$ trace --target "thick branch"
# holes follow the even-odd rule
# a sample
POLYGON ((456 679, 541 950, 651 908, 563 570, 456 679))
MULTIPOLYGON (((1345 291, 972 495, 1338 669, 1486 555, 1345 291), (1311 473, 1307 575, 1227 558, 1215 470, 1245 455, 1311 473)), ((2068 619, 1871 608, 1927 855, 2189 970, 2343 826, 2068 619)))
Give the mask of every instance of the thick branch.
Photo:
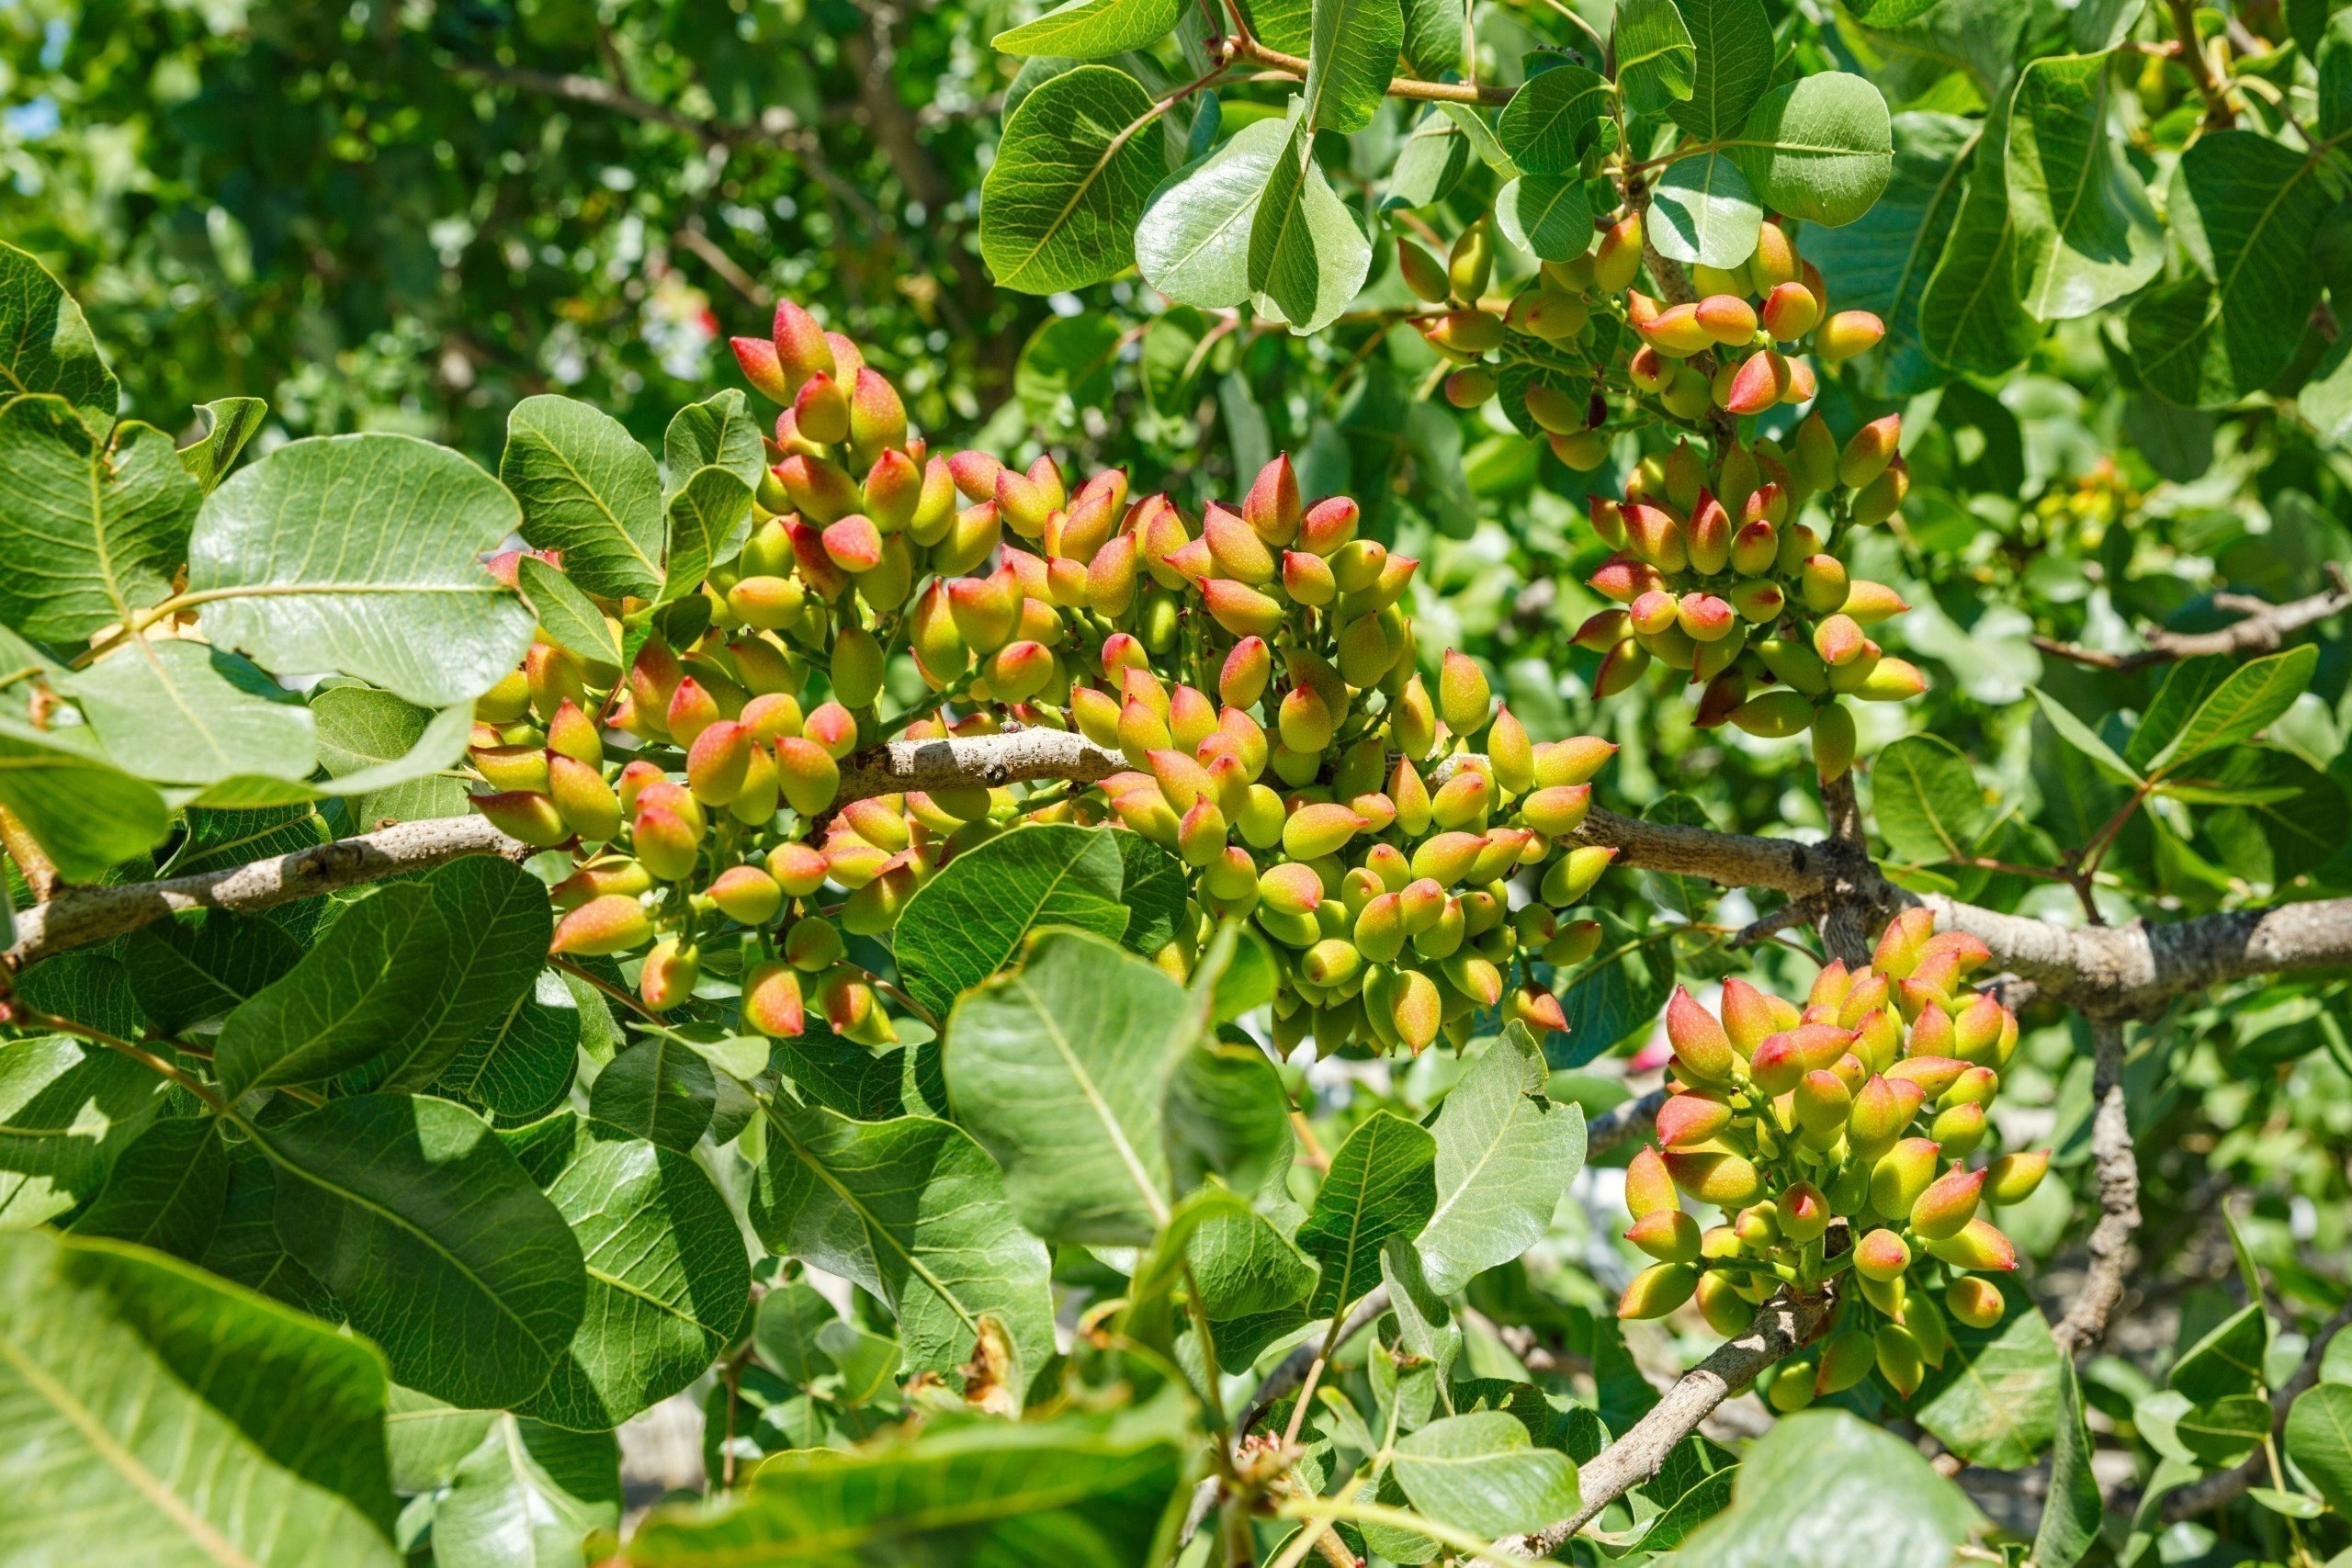
POLYGON ((537 852, 475 815, 413 821, 241 866, 154 882, 99 886, 67 886, 53 898, 17 915, 17 942, 0 956, 0 964, 11 973, 59 952, 107 940, 181 911, 216 908, 249 912, 434 866, 474 854, 496 854, 519 862, 537 852))
POLYGON ((0 807, 0 846, 15 863, 36 899, 45 901, 53 897, 62 883, 55 865, 15 813, 0 807))
POLYGON ((2100 1215, 2087 1242, 2089 1262, 2083 1288, 2052 1334, 2063 1351, 2071 1354, 2096 1348, 2103 1337, 2110 1314, 2120 1302, 2134 1234, 2141 1221, 2135 1151, 2128 1122, 2123 1077, 2126 1032, 2120 1019, 2094 1016, 2095 1066, 2093 1089, 2095 1111, 2091 1139, 2092 1160, 2099 1189, 2100 1215))
POLYGON ((1592 1119, 1587 1127, 1587 1156, 1604 1154, 1629 1139, 1644 1136, 1655 1126, 1657 1112, 1668 1096, 1662 1088, 1618 1106, 1592 1119))
MULTIPOLYGON (((2164 1497, 2162 1517, 2168 1525, 2234 1501, 2253 1486, 2270 1484, 2269 1454, 2259 1450, 2239 1465, 2229 1470, 2210 1473, 2164 1497)), ((2347 1302, 2312 1337, 2299 1366, 2285 1384, 2271 1393, 2273 1440, 2282 1436, 2286 1419, 2297 1397, 2315 1384, 2329 1343, 2352 1321, 2352 1302, 2347 1302)))
POLYGON ((1614 1498, 1656 1475, 1671 1450, 1732 1394, 1749 1383, 1760 1371, 1805 1345, 1823 1321, 1831 1303, 1826 1297, 1789 1299, 1783 1295, 1764 1305, 1746 1334, 1723 1345, 1673 1385, 1652 1410, 1578 1471, 1579 1506, 1575 1515, 1500 1546, 1511 1554, 1538 1559, 1555 1553, 1614 1498))
POLYGON ((1085 784, 1096 783, 1132 767, 1121 752, 1096 744, 1079 733, 1042 728, 1018 728, 989 736, 896 741, 858 752, 843 769, 837 800, 842 802, 910 790, 933 791, 957 785, 978 784, 994 787, 1016 783, 1065 780, 1085 784))
POLYGON ((2214 632, 2188 634, 2154 630, 2145 634, 2146 648, 2126 654, 2109 653, 2036 636, 2031 641, 2041 651, 2090 667, 2128 672, 2154 664, 2207 655, 2256 656, 2278 652, 2291 633, 2352 609, 2352 582, 2340 564, 2330 562, 2324 567, 2332 587, 2307 598, 2277 604, 2243 595, 2220 593, 2212 600, 2217 608, 2241 614, 2245 618, 2214 632))

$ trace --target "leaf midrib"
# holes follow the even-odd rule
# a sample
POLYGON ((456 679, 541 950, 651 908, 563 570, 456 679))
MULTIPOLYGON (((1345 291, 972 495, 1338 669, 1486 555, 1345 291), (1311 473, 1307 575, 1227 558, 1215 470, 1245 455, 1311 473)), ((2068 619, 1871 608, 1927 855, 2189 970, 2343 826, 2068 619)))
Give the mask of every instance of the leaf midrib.
POLYGON ((1167 1224, 1170 1213, 1164 1198, 1160 1195, 1114 1113, 1082 1065, 1045 1001, 1029 987, 1025 974, 1013 984, 1029 1001, 1048 1036, 1112 1143, 1116 1153, 1141 1194, 1157 1227, 1167 1224))

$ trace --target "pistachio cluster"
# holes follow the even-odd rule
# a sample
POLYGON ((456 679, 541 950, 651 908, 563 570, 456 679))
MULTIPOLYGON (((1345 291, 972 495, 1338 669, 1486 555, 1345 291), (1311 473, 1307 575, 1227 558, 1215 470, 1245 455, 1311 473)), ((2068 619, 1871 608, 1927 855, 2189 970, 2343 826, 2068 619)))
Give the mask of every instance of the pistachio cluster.
POLYGON ((1803 1010, 1735 978, 1724 981, 1720 1019, 1679 988, 1666 1012, 1674 1061, 1655 1144, 1639 1152, 1627 1173, 1628 1240, 1657 1261, 1633 1279, 1618 1308, 1623 1318, 1657 1318, 1693 1300, 1711 1327, 1728 1336, 1744 1330, 1756 1305, 1784 1286, 1836 1293, 1825 1336, 1773 1371, 1767 1397, 1784 1413, 1859 1384, 1874 1368, 1894 1394, 1907 1400, 1951 1348, 1950 1319, 1987 1327, 2004 1314, 2003 1293, 1984 1276, 2017 1268, 2015 1246, 1978 1208, 2023 1202, 2047 1172, 2050 1151, 2004 1153, 1970 1167, 1993 1135, 1986 1115, 2018 1042, 2015 1014, 1963 982, 1990 954, 1966 933, 1934 934, 1932 915, 1912 908, 1891 923, 1868 964, 1853 971, 1835 961, 1819 974, 1803 1010), (1721 1209, 1729 1222, 1705 1230, 1682 1207, 1685 1197, 1721 1209))
POLYGON ((1884 326, 1868 311, 1829 311, 1826 284, 1779 223, 1763 221, 1752 256, 1736 270, 1696 265, 1689 277, 1702 297, 1669 306, 1633 288, 1643 264, 1643 220, 1625 215, 1584 255, 1543 265, 1539 276, 1498 310, 1480 301, 1492 277, 1492 245, 1483 219, 1462 231, 1443 263, 1412 238, 1398 240, 1399 272, 1419 299, 1453 307, 1419 321, 1433 349, 1457 365, 1443 385, 1457 406, 1474 407, 1509 390, 1523 427, 1544 432, 1555 455, 1579 472, 1600 468, 1620 431, 1683 425, 1707 443, 1706 458, 1685 438, 1642 457, 1619 499, 1592 497, 1591 526, 1613 554, 1591 584, 1621 607, 1591 616, 1575 640, 1605 657, 1595 682, 1601 696, 1632 688, 1655 662, 1683 672, 1701 689, 1694 722, 1779 738, 1813 730, 1822 776, 1836 779, 1853 761, 1856 725, 1841 699, 1904 700, 1926 690, 1920 671, 1878 648, 1868 630, 1907 608, 1889 587, 1851 580, 1837 548, 1849 530, 1894 517, 1908 489, 1895 414, 1866 423, 1840 447, 1817 412, 1797 421, 1785 446, 1745 417, 1813 401, 1819 389, 1813 361, 1835 365, 1877 344, 1884 326))
POLYGON ((1115 468, 1070 486, 1049 456, 1022 471, 976 451, 933 455, 910 433, 899 396, 848 341, 786 303, 770 338, 734 340, 752 385, 784 406, 741 547, 692 592, 597 605, 630 658, 627 670, 585 659, 542 633, 515 672, 479 704, 473 762, 489 785, 475 807, 527 843, 575 850, 575 871, 557 885, 559 953, 642 956, 636 985, 647 1008, 664 1012, 694 996, 707 951, 728 953, 745 1024, 776 1038, 801 1034, 812 1002, 834 1033, 876 1045, 897 1038, 885 991, 851 956, 848 939, 887 933, 922 886, 963 850, 1027 820, 1115 825, 1154 840, 1189 870, 1188 916, 1159 962, 1182 973, 1216 920, 1248 918, 1270 938, 1284 978, 1274 1009, 1281 1042, 1420 1050, 1442 1033, 1460 1042, 1481 1007, 1559 1028, 1562 1011, 1524 961, 1575 964, 1594 951, 1599 926, 1561 917, 1585 897, 1613 852, 1576 842, 1595 774, 1615 748, 1593 738, 1535 744, 1466 657, 1448 651, 1430 694, 1402 601, 1419 563, 1358 534, 1359 508, 1344 496, 1305 503, 1286 457, 1266 465, 1240 502, 1190 518, 1165 494, 1132 499, 1115 468), (1018 728, 1076 731, 1129 763, 1094 787, 957 787, 842 799, 842 768, 859 749, 888 739, 986 735, 1018 728), (878 714, 892 659, 903 650, 931 695, 888 722, 878 714), (1512 878, 1534 894, 1512 909, 1512 878))

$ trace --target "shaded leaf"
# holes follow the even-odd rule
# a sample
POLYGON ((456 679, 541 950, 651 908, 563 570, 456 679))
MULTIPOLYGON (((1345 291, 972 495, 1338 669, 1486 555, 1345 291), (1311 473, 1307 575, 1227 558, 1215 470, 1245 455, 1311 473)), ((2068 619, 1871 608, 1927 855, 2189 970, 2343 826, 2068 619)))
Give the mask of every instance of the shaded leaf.
POLYGON ((709 1127, 717 1104, 718 1086, 713 1068, 699 1052, 664 1033, 650 1034, 618 1055, 600 1071, 591 1090, 589 1113, 597 1120, 662 1147, 681 1152, 690 1151, 709 1127))
POLYGON ((954 858, 910 900, 894 931, 893 943, 903 982, 915 999, 937 1016, 944 1016, 963 993, 980 984, 1015 957, 1031 930, 1059 925, 1115 940, 1125 931, 1130 917, 1121 895, 1125 869, 1112 830, 1035 823, 990 840, 954 858))
POLYGON ((1391 1238, 1409 1239, 1419 1235, 1436 1208, 1436 1141, 1429 1132, 1386 1111, 1377 1111, 1360 1122, 1334 1155, 1310 1213, 1295 1237, 1299 1248, 1317 1260, 1322 1271, 1307 1308, 1312 1317, 1337 1317, 1379 1280, 1381 1246, 1391 1238))
POLYGON ((996 34, 990 46, 1001 53, 1084 61, 1107 58, 1147 46, 1170 32, 1184 9, 1184 0, 1070 0, 1029 22, 996 34))
POLYGON ((1781 1420, 1748 1450, 1736 1472, 1732 1506, 1683 1542, 1677 1568, 1757 1568, 1801 1562, 1807 1568, 1945 1568, 1955 1547, 1983 1523, 1966 1495, 1902 1439, 1840 1410, 1808 1410, 1781 1420))
POLYGON ((389 1568, 401 1562, 387 1535, 392 1515, 381 1423, 387 1385, 382 1363, 368 1347, 162 1255, 115 1242, 28 1235, 0 1239, 0 1475, 12 1505, 0 1517, 0 1558, 28 1568, 88 1563, 96 1528, 109 1559, 170 1565, 298 1565, 321 1562, 389 1568))
POLYGON ((141 776, 166 784, 209 784, 244 773, 301 780, 316 769, 318 755, 312 716, 304 703, 248 660, 230 651, 187 640, 136 637, 118 652, 60 683, 80 706, 96 737, 119 755, 135 757, 141 776))
POLYGON ((1520 170, 1532 174, 1568 175, 1577 173, 1583 154, 1592 145, 1610 109, 1611 95, 1606 79, 1582 66, 1560 65, 1532 75, 1499 113, 1493 133, 1502 151, 1520 170))
POLYGON ((1962 1458, 1989 1468, 2013 1470, 2031 1465, 2055 1437, 2060 1410, 2059 1352, 2039 1309, 2019 1290, 2004 1287, 2005 1314, 1995 1325, 1980 1329, 1954 1321, 1950 1325, 1953 1347, 1914 1399, 1918 1423, 1962 1458))
POLYGON ((1771 28, 1759 0, 1682 0, 1679 6, 1696 50, 1690 96, 1666 106, 1670 118, 1692 135, 1709 142, 1735 140, 1769 85, 1776 57, 1771 28))
POLYGON ((1304 87, 1304 123, 1311 130, 1351 133, 1368 127, 1384 98, 1404 39, 1404 20, 1399 0, 1313 0, 1308 62, 1304 87))
POLYGON ((453 1403, 476 1407, 502 1407, 526 1399, 544 1382, 581 1324, 585 1280, 579 1247, 560 1216, 479 1117, 452 1102, 406 1095, 372 1094, 335 1100, 290 1122, 249 1130, 276 1169, 276 1226, 288 1249, 332 1290, 356 1329, 381 1346, 398 1381, 453 1403))
POLYGON ((1711 152, 1681 159, 1668 167, 1654 189, 1645 236, 1660 254, 1671 259, 1727 269, 1743 265, 1755 252, 1763 211, 1737 164, 1722 153, 1711 152))
POLYGON ((2046 57, 2025 66, 2011 107, 2006 160, 2008 193, 2015 211, 2017 288, 2026 311, 2041 321, 2055 321, 2085 316, 2141 288, 2162 267, 2163 231, 2144 187, 2109 129, 2109 96, 2113 76, 2107 54, 2046 57))
POLYGON ((1247 257, 1249 285, 1261 308, 1286 321, 1295 333, 1315 333, 1329 323, 1356 295, 1370 269, 1371 247, 1346 204, 1334 193, 1313 152, 1312 135, 1302 119, 1293 123, 1290 139, 1277 158, 1253 216, 1247 257))
POLYGON ((449 1491, 435 1506, 431 1540, 435 1568, 585 1568, 585 1538, 594 1530, 616 1529, 622 1503, 617 1447, 610 1433, 571 1433, 526 1418, 501 1413, 491 1416, 489 1431, 451 1475, 449 1491))
POLYGON ((100 1191, 115 1161, 160 1109, 167 1085, 148 1069, 120 1055, 74 1037, 54 1035, 0 1043, 0 1230, 26 1229, 66 1212, 100 1191))
POLYGON ((1524 1026, 1512 1024, 1470 1067, 1448 1092, 1430 1130, 1435 1141, 1435 1207, 1417 1244, 1432 1288, 1443 1295, 1463 1289, 1474 1275, 1518 1257, 1545 1235, 1563 1191, 1584 1164, 1585 1125, 1580 1106, 1545 1104, 1540 1098, 1548 1075, 1542 1051, 1524 1026))
POLYGON ((130 934, 123 945, 123 963, 127 980, 149 1022, 162 1033, 177 1033, 188 1025, 224 1016, 294 968, 303 954, 298 943, 279 926, 264 919, 220 909, 187 911, 130 934))
POLYGON ((80 308, 58 280, 32 255, 16 246, 0 243, 0 392, 9 397, 53 394, 69 405, 94 436, 104 438, 115 421, 121 396, 116 378, 106 365, 80 308))
POLYGON ((267 414, 266 400, 251 397, 230 397, 198 406, 206 417, 207 432, 189 446, 179 449, 179 457, 201 492, 208 493, 224 478, 267 414))
POLYGON ((1394 1474, 1417 1508, 1432 1520, 1476 1537, 1494 1537, 1532 1530, 1575 1513, 1578 1500, 1577 1465, 1564 1451, 1536 1447, 1518 1417, 1498 1410, 1435 1419, 1396 1441, 1394 1450, 1394 1474))
POLYGON ((1933 864, 1971 857, 1988 826, 1992 815, 1968 761, 1951 744, 1931 735, 1905 738, 1886 748, 1871 769, 1873 807, 1879 829, 1895 853, 1915 864, 1933 864))
MULTIPOLYGON (((61 396, 19 396, 0 406, 0 465, 11 481, 0 496, 0 621, 28 637, 62 644, 79 643, 105 626, 125 623, 171 595, 201 497, 165 434, 148 424, 127 421, 104 446, 84 423, 84 412, 61 396)), ((0 289, 9 281, 0 268, 0 289)))
POLYGON ((211 1118, 175 1117, 150 1122, 137 1139, 123 1149, 96 1200, 76 1218, 72 1228, 76 1235, 107 1237, 160 1250, 192 1262, 200 1260, 212 1240, 227 1194, 229 1160, 211 1118))
POLYGON ((750 412, 747 397, 741 389, 729 388, 703 400, 682 407, 673 417, 665 432, 664 458, 673 483, 707 466, 717 466, 734 473, 754 489, 768 468, 763 435, 758 420, 750 412))

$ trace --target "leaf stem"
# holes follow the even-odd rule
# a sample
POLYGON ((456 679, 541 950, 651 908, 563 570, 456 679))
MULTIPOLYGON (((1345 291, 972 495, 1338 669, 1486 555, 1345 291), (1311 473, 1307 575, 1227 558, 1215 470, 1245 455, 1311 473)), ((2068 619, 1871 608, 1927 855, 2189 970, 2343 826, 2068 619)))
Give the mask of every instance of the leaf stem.
MULTIPOLYGON (((1408 77, 1393 78, 1385 90, 1386 96, 1402 99, 1494 107, 1508 103, 1517 89, 1470 83, 1441 83, 1408 77)), ((1308 60, 1272 49, 1248 35, 1229 39, 1233 58, 1243 59, 1302 79, 1308 73, 1308 60)))

